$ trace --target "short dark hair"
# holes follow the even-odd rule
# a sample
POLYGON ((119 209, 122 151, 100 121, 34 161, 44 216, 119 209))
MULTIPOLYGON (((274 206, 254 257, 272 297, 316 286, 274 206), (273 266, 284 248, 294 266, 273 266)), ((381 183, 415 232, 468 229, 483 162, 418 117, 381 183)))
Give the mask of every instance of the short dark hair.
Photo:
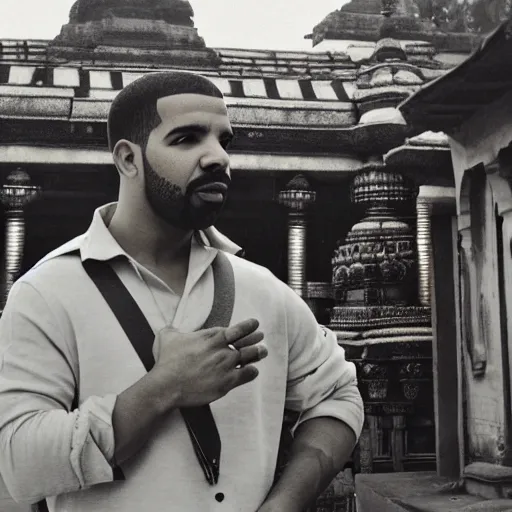
POLYGON ((151 72, 134 81, 121 90, 112 103, 109 113, 107 127, 109 148, 112 152, 118 140, 126 139, 145 148, 150 133, 161 121, 156 108, 157 100, 160 98, 177 94, 199 94, 221 98, 224 96, 213 82, 198 74, 187 72, 171 71, 167 72, 151 72))

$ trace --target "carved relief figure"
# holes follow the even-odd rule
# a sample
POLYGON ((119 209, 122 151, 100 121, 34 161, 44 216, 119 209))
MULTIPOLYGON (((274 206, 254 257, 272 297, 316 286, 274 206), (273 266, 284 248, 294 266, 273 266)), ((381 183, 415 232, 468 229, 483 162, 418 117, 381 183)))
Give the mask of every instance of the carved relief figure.
POLYGON ((459 246, 461 278, 461 299, 462 333, 471 362, 473 377, 480 377, 485 375, 488 357, 488 335, 490 327, 489 320, 490 320, 488 299, 484 292, 485 284, 483 274, 485 263, 485 240, 487 221, 486 209, 487 203, 486 195, 487 180, 484 169, 478 168, 471 171, 467 192, 461 195, 463 206, 461 207, 469 216, 469 226, 460 232, 461 239, 459 246))
MULTIPOLYGON (((466 346, 471 362, 472 372, 474 377, 480 377, 485 374, 487 362, 487 348, 484 335, 483 337, 482 321, 478 322, 479 330, 475 332, 473 326, 473 314, 477 308, 481 311, 479 305, 474 303, 472 299, 472 287, 476 286, 475 282, 472 283, 472 274, 475 275, 475 272, 471 272, 471 266, 474 266, 474 257, 467 255, 472 253, 471 248, 460 246, 459 251, 461 279, 461 306, 462 336, 466 346)), ((480 297, 482 300, 482 293, 480 297)))

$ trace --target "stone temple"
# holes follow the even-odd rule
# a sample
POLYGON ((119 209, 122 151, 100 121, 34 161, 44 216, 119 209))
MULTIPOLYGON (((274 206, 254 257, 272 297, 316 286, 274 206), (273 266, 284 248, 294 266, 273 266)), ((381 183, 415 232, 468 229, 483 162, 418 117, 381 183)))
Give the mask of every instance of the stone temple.
MULTIPOLYGON (((470 14, 457 14, 456 3, 446 0, 438 12, 428 0, 351 0, 316 24, 306 36, 313 46, 308 52, 210 48, 197 31, 190 2, 182 0, 77 0, 59 34, 52 41, 0 40, 0 165, 4 260, 2 293, 4 298, 16 278, 52 249, 85 230, 95 207, 116 199, 118 180, 106 142, 106 120, 110 102, 122 88, 141 75, 164 69, 184 69, 200 73, 214 81, 224 94, 236 136, 230 150, 234 178, 230 198, 217 227, 245 249, 245 257, 268 267, 306 300, 320 321, 335 330, 348 358, 356 363, 367 416, 364 431, 352 461, 317 502, 316 511, 355 511, 354 474, 358 474, 358 511, 374 510, 364 503, 365 495, 386 496, 389 474, 406 475, 405 483, 459 481, 468 463, 503 465, 499 450, 471 448, 463 457, 450 449, 464 444, 463 373, 456 369, 466 349, 459 318, 471 325, 471 316, 461 314, 460 295, 479 305, 479 295, 463 275, 476 276, 474 251, 467 236, 459 242, 456 225, 461 214, 454 166, 453 141, 447 134, 479 102, 492 101, 500 86, 509 86, 508 67, 494 55, 494 68, 471 76, 471 84, 446 80, 479 53, 486 28, 498 26, 507 10, 497 2, 473 2, 470 14), (431 91, 424 119, 407 102, 419 103, 424 87, 431 91), (491 82, 491 71, 499 68, 504 75, 491 82), (467 247, 468 258, 458 257, 461 246, 467 247)), ((468 346, 476 380, 495 372, 488 345, 473 335, 468 346)), ((474 436, 503 439, 499 418, 483 416, 474 436)), ((473 467, 471 497, 482 482, 508 480, 473 467)), ((285 413, 282 455, 286 459, 288 417, 285 413)), ((478 204, 478 187, 473 186, 473 203, 478 204)), ((494 395, 492 385, 477 392, 494 395)), ((402 510, 442 510, 417 507, 402 510)), ((6 501, 1 510, 14 506, 6 501)))

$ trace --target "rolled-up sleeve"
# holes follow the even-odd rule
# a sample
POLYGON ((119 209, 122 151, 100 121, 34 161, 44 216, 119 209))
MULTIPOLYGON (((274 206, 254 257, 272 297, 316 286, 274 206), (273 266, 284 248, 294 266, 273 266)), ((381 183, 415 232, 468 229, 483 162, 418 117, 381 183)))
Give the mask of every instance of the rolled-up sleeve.
POLYGON ((364 414, 363 402, 358 388, 355 365, 345 359, 345 350, 338 344, 336 336, 332 331, 318 324, 313 314, 305 302, 292 290, 286 287, 285 296, 285 304, 289 345, 289 364, 286 403, 286 408, 301 413, 295 428, 303 422, 312 418, 326 416, 336 418, 346 423, 354 432, 358 439, 363 426, 364 414))
POLYGON ((112 424, 112 415, 117 396, 91 397, 72 412, 78 376, 77 354, 70 339, 65 340, 56 316, 40 293, 29 283, 17 282, 12 289, 0 321, 0 444, 2 452, 0 459, 0 471, 10 495, 18 502, 34 503, 46 497, 75 491, 113 480, 114 434, 112 424))

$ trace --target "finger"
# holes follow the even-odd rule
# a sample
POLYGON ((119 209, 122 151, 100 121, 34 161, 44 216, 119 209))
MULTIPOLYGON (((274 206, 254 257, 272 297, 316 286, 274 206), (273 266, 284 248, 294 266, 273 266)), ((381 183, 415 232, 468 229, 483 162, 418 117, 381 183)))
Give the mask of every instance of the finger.
POLYGON ((214 336, 218 339, 219 345, 231 344, 240 339, 250 334, 258 328, 259 322, 255 319, 249 319, 238 323, 223 330, 214 336))
POLYGON ((243 366, 260 361, 265 358, 268 354, 268 349, 264 344, 260 343, 260 344, 247 347, 239 350, 238 363, 239 365, 243 366))
POLYGON ((234 342, 233 345, 235 348, 240 349, 256 344, 260 342, 265 338, 263 332, 258 330, 234 342))
POLYGON ((233 388, 237 387, 250 382, 254 380, 258 376, 259 372, 255 366, 249 365, 236 370, 235 379, 233 388))

